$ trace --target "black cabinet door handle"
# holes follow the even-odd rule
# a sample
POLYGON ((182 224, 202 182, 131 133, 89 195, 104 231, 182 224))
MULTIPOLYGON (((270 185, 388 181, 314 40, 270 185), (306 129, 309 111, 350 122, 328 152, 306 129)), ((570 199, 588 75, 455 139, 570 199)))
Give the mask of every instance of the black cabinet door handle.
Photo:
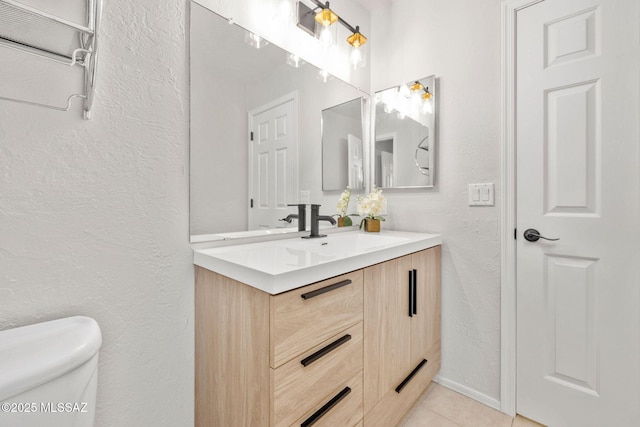
POLYGON ((417 270, 413 268, 412 274, 413 272, 413 305, 412 310, 414 315, 417 315, 417 302, 418 298, 417 293, 417 270))
POLYGON ((308 427, 313 425, 351 392, 351 387, 346 387, 341 391, 328 402, 303 422, 302 421, 301 427, 308 427))
POLYGON ((399 394, 402 390, 409 382, 422 367, 427 363, 427 359, 423 359, 405 379, 396 387, 395 391, 399 394))
POLYGON ((414 293, 413 280, 413 276, 412 271, 409 271, 409 294, 408 313, 409 317, 413 317, 413 307, 414 303, 413 302, 414 296, 413 291, 414 293))
POLYGON ((353 282, 350 280, 345 280, 310 292, 303 294, 301 294, 301 298, 306 300, 320 295, 342 287, 350 284, 353 282))
POLYGON ((337 348, 351 339, 351 335, 348 334, 343 336, 337 340, 329 344, 316 352, 305 358, 301 360, 301 364, 306 367, 314 362, 337 348))

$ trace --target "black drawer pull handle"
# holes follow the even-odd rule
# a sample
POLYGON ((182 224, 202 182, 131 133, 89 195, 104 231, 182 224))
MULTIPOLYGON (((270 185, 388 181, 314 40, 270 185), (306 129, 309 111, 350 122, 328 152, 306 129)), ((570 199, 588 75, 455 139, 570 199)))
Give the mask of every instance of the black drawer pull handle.
POLYGON ((306 367, 307 366, 334 350, 343 344, 351 339, 351 335, 348 334, 344 336, 333 342, 302 360, 301 359, 301 364, 306 367))
POLYGON ((413 317, 413 307, 414 293, 413 280, 413 276, 412 271, 409 271, 409 302, 408 313, 409 317, 413 317))
POLYGON ((351 387, 345 387, 345 388, 324 405, 317 411, 301 424, 301 427, 308 427, 314 424, 345 397, 351 392, 351 387))
POLYGON ((306 300, 317 296, 345 286, 350 284, 353 282, 350 280, 345 280, 316 290, 303 294, 301 294, 301 298, 306 300))
POLYGON ((417 366, 400 384, 395 390, 398 393, 402 392, 401 391, 417 372, 427 363, 427 359, 423 359, 417 366))
POLYGON ((417 298, 418 300, 417 293, 417 270, 413 268, 413 310, 413 314, 417 316, 417 298))

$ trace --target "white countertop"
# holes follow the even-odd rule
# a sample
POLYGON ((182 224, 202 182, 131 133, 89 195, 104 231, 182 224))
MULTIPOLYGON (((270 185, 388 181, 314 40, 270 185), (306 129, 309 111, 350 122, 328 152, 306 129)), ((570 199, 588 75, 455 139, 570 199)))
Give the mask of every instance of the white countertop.
POLYGON ((194 264, 244 283, 271 294, 277 294, 365 267, 441 244, 441 236, 437 234, 406 232, 384 230, 379 233, 369 233, 358 231, 333 234, 323 238, 307 239, 296 238, 204 249, 194 250, 194 264))

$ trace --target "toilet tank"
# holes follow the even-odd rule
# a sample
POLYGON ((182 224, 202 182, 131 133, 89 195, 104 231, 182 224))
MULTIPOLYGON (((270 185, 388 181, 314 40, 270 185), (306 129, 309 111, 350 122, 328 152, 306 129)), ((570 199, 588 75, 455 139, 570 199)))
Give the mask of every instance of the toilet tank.
POLYGON ((92 427, 95 419, 98 355, 102 340, 100 329, 96 321, 88 317, 77 316, 6 330, 0 332, 0 427, 92 427))

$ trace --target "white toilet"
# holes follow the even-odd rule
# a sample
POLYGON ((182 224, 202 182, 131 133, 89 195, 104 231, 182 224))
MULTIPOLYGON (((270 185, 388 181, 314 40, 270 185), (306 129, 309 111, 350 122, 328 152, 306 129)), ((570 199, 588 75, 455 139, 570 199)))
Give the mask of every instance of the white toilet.
POLYGON ((100 328, 94 319, 78 316, 0 331, 0 427, 92 427, 94 423, 96 398, 97 380, 98 352, 102 342, 100 328))

